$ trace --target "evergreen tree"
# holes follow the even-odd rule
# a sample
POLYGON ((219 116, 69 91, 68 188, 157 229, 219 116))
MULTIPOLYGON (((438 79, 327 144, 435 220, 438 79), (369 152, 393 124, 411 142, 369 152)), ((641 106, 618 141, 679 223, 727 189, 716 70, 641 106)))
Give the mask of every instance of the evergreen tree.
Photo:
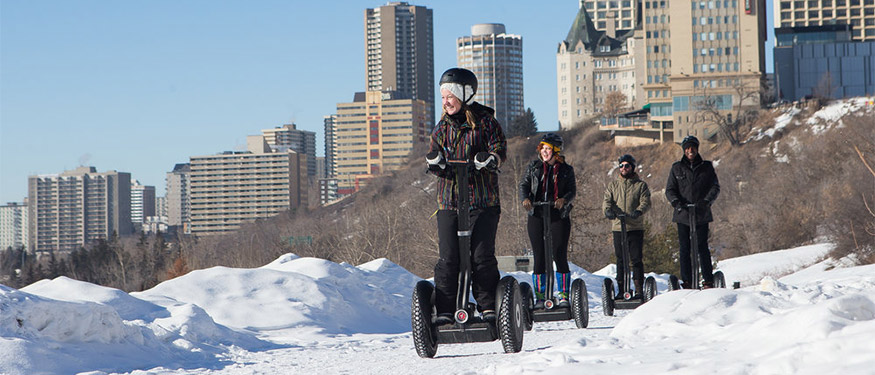
POLYGON ((504 130, 505 135, 507 138, 511 138, 521 136, 529 136, 537 132, 537 121, 531 108, 527 108, 526 112, 523 115, 515 117, 511 122, 504 130))

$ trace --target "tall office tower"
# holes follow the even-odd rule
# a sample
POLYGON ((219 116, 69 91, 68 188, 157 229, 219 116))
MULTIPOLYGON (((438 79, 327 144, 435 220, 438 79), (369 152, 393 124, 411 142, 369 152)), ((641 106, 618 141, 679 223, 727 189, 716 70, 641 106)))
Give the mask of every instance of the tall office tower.
POLYGON ((31 250, 39 252, 48 251, 72 251, 94 240, 109 238, 114 232, 121 236, 133 233, 131 218, 131 179, 129 173, 113 171, 98 173, 94 167, 81 167, 58 174, 29 176, 28 181, 28 195, 29 241, 31 250))
POLYGON ((640 22, 641 18, 639 6, 640 0, 579 0, 579 9, 585 9, 590 16, 596 30, 601 31, 607 31, 609 27, 613 27, 617 29, 630 30, 636 27, 640 22), (610 17, 613 21, 611 23, 610 17))
POLYGON ((158 196, 156 196, 155 203, 155 212, 154 216, 163 217, 167 218, 167 212, 166 197, 158 196))
MULTIPOLYGON (((811 26, 834 25, 850 25, 853 40, 862 41, 868 41, 875 40, 875 1, 871 0, 773 0, 774 12, 774 24, 776 28, 791 28, 811 26)), ((746 8, 751 8, 756 2, 752 0, 744 2, 746 8)))
MULTIPOLYGON (((671 87, 674 136, 677 142, 688 134, 707 139, 719 132, 717 125, 696 119, 706 102, 726 116, 732 116, 731 110, 738 106, 760 107, 760 99, 758 95, 750 97, 744 93, 760 93, 765 67, 766 14, 764 1, 750 0, 703 0, 691 3, 672 2, 669 7, 669 14, 663 19, 662 15, 650 14, 649 19, 645 8, 645 31, 651 26, 669 25, 670 41, 660 48, 667 50, 670 57, 671 74, 668 78, 671 87)), ((648 99, 654 90, 645 89, 648 99)), ((653 60, 648 52, 648 60, 653 60)))
POLYGON ((241 224, 259 219, 272 217, 284 211, 306 205, 307 199, 307 156, 296 152, 290 149, 284 152, 273 152, 262 135, 247 137, 247 151, 230 151, 215 155, 191 157, 191 233, 197 235, 207 235, 236 230, 241 224))
POLYGON ((28 245, 28 211, 26 203, 21 203, 11 202, 4 205, 0 205, 0 251, 4 251, 9 248, 17 249, 22 247, 27 249, 28 245))
POLYGON ((191 230, 190 226, 191 222, 191 167, 190 163, 181 163, 175 165, 172 171, 166 173, 166 189, 165 198, 167 222, 169 226, 175 226, 180 233, 190 234, 191 230))
POLYGON ((615 91, 624 95, 627 107, 638 107, 641 96, 639 86, 636 82, 636 62, 641 60, 643 53, 641 38, 634 37, 635 30, 618 30, 613 26, 617 23, 609 21, 607 31, 598 31, 585 8, 580 8, 565 40, 559 44, 556 56, 557 64, 558 115, 561 129, 568 129, 581 124, 602 112, 609 94, 615 91))
POLYGON ((502 126, 508 127, 513 119, 524 114, 522 46, 522 37, 518 35, 506 34, 504 24, 478 24, 471 27, 471 36, 457 37, 457 56, 458 66, 471 70, 478 77, 478 88, 474 100, 494 109, 496 118, 502 126))
POLYGON ((424 100, 399 99, 396 92, 385 92, 369 91, 356 93, 352 103, 337 103, 337 114, 335 143, 336 157, 336 177, 338 181, 338 195, 346 195, 355 192, 368 179, 398 168, 405 163, 409 153, 418 144, 427 142, 429 138, 430 120, 428 116, 427 104, 424 100))
POLYGON ((131 220, 137 229, 144 222, 146 217, 155 216, 155 187, 143 185, 136 179, 131 185, 131 220))
POLYGON ((326 177, 334 177, 336 174, 336 152, 335 148, 336 142, 336 123, 338 119, 338 115, 332 114, 333 115, 324 116, 324 131, 325 165, 325 171, 326 177))
POLYGON ((262 130, 263 135, 268 145, 275 151, 284 152, 290 149, 300 154, 306 155, 308 163, 307 166, 307 176, 311 178, 315 178, 317 173, 316 168, 316 139, 315 132, 302 130, 298 130, 295 123, 271 129, 262 130))
POLYGON ((405 2, 390 2, 386 5, 365 10, 365 33, 366 73, 367 91, 397 91, 405 99, 423 100, 427 103, 429 118, 429 126, 433 125, 436 102, 434 96, 435 88, 434 84, 433 23, 432 10, 421 6, 412 6, 405 2))

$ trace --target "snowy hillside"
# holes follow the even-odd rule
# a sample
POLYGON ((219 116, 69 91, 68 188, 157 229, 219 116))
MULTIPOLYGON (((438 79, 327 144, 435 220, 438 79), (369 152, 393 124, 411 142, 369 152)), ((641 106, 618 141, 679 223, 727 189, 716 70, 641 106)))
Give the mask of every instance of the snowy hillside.
MULTIPOLYGON (((727 276, 727 282, 739 281, 743 288, 665 292, 667 275, 657 275, 661 295, 639 309, 618 311, 616 317, 603 316, 600 301, 601 276, 612 276, 613 266, 592 274, 574 266, 574 276, 585 279, 590 294, 590 326, 579 330, 570 322, 536 323, 534 330, 525 334, 522 353, 504 354, 498 342, 439 346, 435 360, 417 358, 409 331, 410 292, 418 278, 385 259, 356 266, 288 255, 258 269, 213 268, 190 273, 146 291, 131 294, 65 278, 46 280, 18 290, 0 286, 0 374, 73 374, 77 373, 186 374, 320 373, 330 374, 443 373, 585 373, 589 374, 698 373, 813 374, 871 372, 875 361, 875 266, 844 268, 821 260, 831 246, 816 245, 722 261, 718 266, 727 276)), ((530 275, 517 273, 516 278, 526 282, 530 275)))

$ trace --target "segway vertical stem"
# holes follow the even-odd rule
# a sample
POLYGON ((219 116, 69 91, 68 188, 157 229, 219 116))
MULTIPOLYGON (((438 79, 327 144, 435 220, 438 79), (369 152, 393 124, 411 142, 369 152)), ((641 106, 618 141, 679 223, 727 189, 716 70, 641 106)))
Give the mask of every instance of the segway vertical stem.
POLYGON ((543 202, 537 202, 534 204, 543 208, 543 215, 542 219, 544 235, 545 274, 546 278, 545 283, 545 308, 549 310, 554 307, 553 294, 553 289, 555 285, 555 275, 553 265, 553 248, 551 226, 551 208, 553 205, 553 201, 547 201, 543 202))
POLYGON ((691 243, 690 245, 692 288, 700 289, 702 274, 701 276, 699 255, 696 215, 696 204, 690 203, 692 204, 687 204, 690 224, 690 239, 691 243))
POLYGON ((458 286, 456 298, 456 312, 454 315, 455 320, 460 323, 465 323, 470 317, 469 305, 470 283, 472 269, 471 264, 471 256, 470 247, 472 230, 470 220, 469 162, 462 160, 456 161, 448 161, 448 164, 453 166, 455 171, 458 195, 457 200, 457 234, 459 242, 460 269, 458 279, 458 286))
POLYGON ((617 216, 620 221, 621 227, 622 255, 623 257, 622 261, 624 266, 624 281, 622 287, 621 285, 624 300, 629 300, 632 298, 631 287, 631 280, 632 276, 630 256, 628 245, 627 230, 625 220, 626 215, 622 213, 617 216))

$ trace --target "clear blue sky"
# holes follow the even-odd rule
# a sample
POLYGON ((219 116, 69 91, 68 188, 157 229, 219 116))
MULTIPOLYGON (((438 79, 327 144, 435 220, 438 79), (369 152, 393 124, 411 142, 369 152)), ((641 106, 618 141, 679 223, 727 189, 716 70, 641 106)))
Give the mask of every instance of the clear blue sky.
MULTIPOLYGON (((290 122, 317 133, 317 154, 323 155, 323 116, 334 113, 337 102, 348 102, 365 87, 363 18, 364 10, 382 5, 387 1, 136 1, 0 1, 0 203, 22 201, 27 194, 27 176, 58 173, 83 165, 126 172, 164 195, 165 175, 177 163, 187 163, 190 157, 243 148, 246 136, 290 122)), ((455 38, 470 34, 470 27, 477 23, 504 23, 508 32, 523 36, 525 106, 533 109, 541 130, 557 130, 556 78, 555 57, 557 45, 565 38, 578 9, 577 0, 529 1, 525 0, 493 1, 432 0, 407 2, 433 9, 436 82, 443 70, 456 65, 455 38)))

